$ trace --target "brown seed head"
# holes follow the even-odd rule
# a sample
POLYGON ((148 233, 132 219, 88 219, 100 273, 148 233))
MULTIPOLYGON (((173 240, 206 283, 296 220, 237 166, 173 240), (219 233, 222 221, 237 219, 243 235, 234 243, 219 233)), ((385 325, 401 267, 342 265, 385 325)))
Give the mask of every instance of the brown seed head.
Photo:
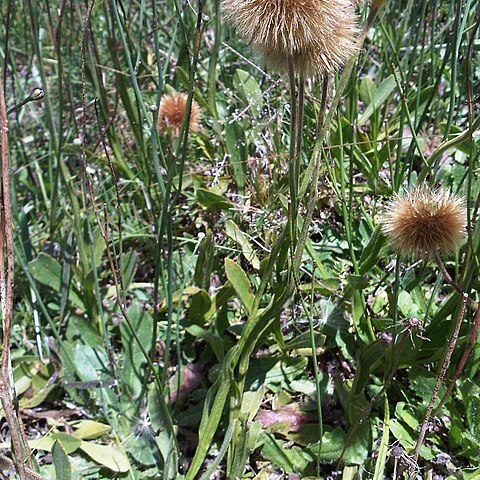
POLYGON ((279 71, 286 71, 288 67, 288 60, 291 60, 295 72, 311 76, 317 75, 322 76, 329 72, 339 69, 356 51, 356 40, 359 32, 357 15, 352 0, 222 0, 222 7, 225 17, 262 57, 266 63, 279 71))
MULTIPOLYGON (((158 113, 157 130, 165 134, 168 130, 171 130, 173 137, 178 137, 182 124, 186 109, 187 95, 184 93, 173 93, 162 96, 160 103, 158 113)), ((191 109, 189 127, 189 132, 196 132, 200 130, 201 126, 201 113, 200 108, 197 102, 193 99, 191 109)))
POLYGON ((432 256, 437 252, 441 254, 448 254, 455 250, 462 242, 466 234, 466 225, 467 217, 463 199, 442 189, 430 190, 424 186, 402 196, 396 195, 388 206, 383 222, 383 232, 389 239, 394 249, 403 254, 423 258, 432 256))

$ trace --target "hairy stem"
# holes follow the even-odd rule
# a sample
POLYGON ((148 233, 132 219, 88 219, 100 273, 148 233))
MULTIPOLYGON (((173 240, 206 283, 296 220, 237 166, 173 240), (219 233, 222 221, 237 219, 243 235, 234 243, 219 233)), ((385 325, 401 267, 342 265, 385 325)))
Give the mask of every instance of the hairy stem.
POLYGON ((457 318, 454 331, 450 340, 448 343, 447 348, 440 372, 439 374, 428 406, 425 415, 420 431, 416 446, 413 454, 413 458, 416 464, 421 448, 424 442, 428 427, 428 425, 438 393, 445 377, 458 337, 461 324, 463 320, 468 299, 468 295, 463 293, 463 302, 457 318))
POLYGON ((475 341, 480 325, 480 309, 477 309, 474 326, 468 343, 463 354, 452 379, 448 388, 435 410, 434 409, 433 415, 437 415, 437 414, 444 404, 450 395, 456 383, 462 372, 475 341))

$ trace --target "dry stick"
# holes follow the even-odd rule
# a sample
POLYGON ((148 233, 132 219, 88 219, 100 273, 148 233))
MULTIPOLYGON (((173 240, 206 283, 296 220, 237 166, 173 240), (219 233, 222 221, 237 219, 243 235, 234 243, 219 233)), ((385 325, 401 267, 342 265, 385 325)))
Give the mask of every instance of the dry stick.
MULTIPOLYGON (((431 415, 436 416, 452 392, 455 385, 463 370, 465 364, 475 341, 480 324, 480 309, 478 303, 467 296, 469 304, 473 309, 477 310, 474 326, 469 342, 464 352, 449 386, 438 405, 431 415)), ((458 292, 464 296, 467 295, 462 289, 451 277, 445 267, 438 253, 435 254, 435 259, 446 281, 458 292)))
POLYGON ((448 345, 447 350, 442 365, 441 370, 439 374, 425 415, 417 442, 413 455, 414 462, 416 463, 421 448, 424 442, 430 417, 441 386, 445 377, 458 337, 460 328, 465 312, 466 307, 468 300, 468 295, 464 293, 462 305, 457 319, 454 331, 448 345))
POLYGON ((122 272, 122 222, 121 201, 120 192, 118 184, 118 181, 115 170, 105 139, 105 135, 108 128, 108 124, 102 131, 97 106, 97 101, 95 101, 95 113, 97 125, 101 132, 100 141, 104 150, 112 177, 115 190, 117 205, 116 204, 117 216, 117 220, 118 240, 120 252, 119 251, 118 260, 115 256, 115 262, 117 270, 119 273, 119 282, 123 292, 124 290, 122 272))
MULTIPOLYGON (((0 454, 0 474, 4 474, 5 470, 15 472, 15 466, 14 462, 5 456, 0 454)), ((31 469, 29 468, 25 468, 25 479, 28 480, 46 480, 46 479, 31 469)))
POLYGON ((10 346, 11 324, 13 309, 14 256, 14 250, 10 195, 10 176, 8 154, 8 128, 7 113, 3 89, 0 84, 0 124, 1 146, 1 172, 2 176, 1 187, 1 217, 0 240, 0 288, 3 334, 0 387, 0 397, 10 431, 16 462, 16 467, 21 480, 26 479, 24 462, 25 458, 29 459, 29 455, 25 455, 28 447, 25 440, 19 415, 14 412, 12 402, 15 398, 15 394, 10 356, 10 346), (5 246, 6 248, 6 272, 5 269, 5 246))
POLYGON ((462 372, 468 357, 470 353, 476 338, 480 325, 480 307, 476 313, 474 327, 472 332, 467 346, 456 369, 455 373, 447 390, 443 396, 439 404, 434 411, 432 415, 437 415, 437 414, 444 404, 447 399, 451 393, 456 383, 462 372))
MULTIPOLYGON (((81 77, 82 95, 81 99, 82 105, 82 161, 81 163, 85 180, 97 221, 103 238, 105 239, 98 213, 94 204, 95 200, 93 192, 93 189, 87 169, 86 141, 87 131, 86 94, 86 61, 87 33, 90 26, 90 19, 95 4, 95 0, 91 0, 88 6, 82 29, 81 58, 81 77)), ((108 336, 106 330, 105 325, 102 325, 103 333, 107 349, 107 353, 110 371, 113 378, 116 379, 115 370, 115 364, 111 344, 106 340, 108 336)), ((87 209, 87 196, 85 193, 82 197, 84 200, 85 209, 87 209)), ((83 192, 83 183, 82 181, 82 194, 83 192)))

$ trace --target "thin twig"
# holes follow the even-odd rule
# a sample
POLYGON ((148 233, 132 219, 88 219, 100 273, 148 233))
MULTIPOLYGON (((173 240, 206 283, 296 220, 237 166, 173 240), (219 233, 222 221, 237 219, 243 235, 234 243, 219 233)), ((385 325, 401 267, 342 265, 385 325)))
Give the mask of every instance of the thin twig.
POLYGON ((123 279, 122 259, 123 249, 123 240, 121 200, 117 177, 105 138, 105 134, 108 128, 108 124, 104 129, 101 128, 99 115, 97 105, 97 101, 95 101, 95 114, 98 127, 101 131, 100 140, 109 166, 110 172, 112 176, 115 192, 117 204, 116 206, 117 214, 117 226, 119 250, 118 259, 115 255, 116 263, 116 267, 119 274, 119 279, 122 290, 124 290, 123 279))
POLYGON ((462 372, 464 367, 472 348, 476 338, 480 325, 480 307, 476 313, 474 327, 471 334, 469 341, 465 350, 458 365, 454 375, 449 386, 447 390, 443 396, 439 404, 434 411, 433 414, 436 415, 442 407, 450 395, 456 383, 462 372))
POLYGON ((31 93, 24 99, 20 102, 12 107, 7 111, 7 114, 10 114, 19 110, 25 105, 30 102, 34 101, 38 101, 44 98, 45 94, 43 90, 42 89, 37 87, 33 89, 31 93))
POLYGON ((448 345, 442 365, 441 370, 439 374, 428 406, 425 415, 420 431, 416 446, 413 455, 413 459, 416 465, 420 450, 424 442, 428 427, 428 425, 435 402, 438 396, 438 393, 445 377, 458 337, 461 324, 463 320, 468 299, 468 295, 463 293, 463 301, 456 322, 454 331, 448 345))
MULTIPOLYGON (((15 465, 13 461, 3 455, 0 455, 0 472, 4 473, 5 470, 15 472, 15 465)), ((25 476, 26 480, 46 480, 45 478, 29 468, 25 468, 25 476)))

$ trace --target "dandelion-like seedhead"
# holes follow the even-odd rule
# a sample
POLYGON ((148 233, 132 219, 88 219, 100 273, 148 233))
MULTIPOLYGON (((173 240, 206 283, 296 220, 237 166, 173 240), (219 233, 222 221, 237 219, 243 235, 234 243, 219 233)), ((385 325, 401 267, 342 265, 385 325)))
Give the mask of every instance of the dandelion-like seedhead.
POLYGON ((466 233, 467 215, 464 203, 464 199, 448 192, 443 189, 431 190, 426 187, 421 187, 402 196, 396 195, 389 204, 383 222, 383 232, 389 239, 394 249, 405 255, 423 258, 433 256, 437 254, 448 254, 455 250, 464 240, 466 233))
MULTIPOLYGON (((162 96, 160 103, 158 114, 157 128, 161 133, 165 133, 170 130, 175 138, 179 135, 185 113, 187 100, 187 95, 184 93, 173 93, 162 96)), ((193 99, 191 109, 189 127, 189 132, 196 132, 200 130, 201 126, 201 113, 200 108, 197 102, 193 99)))
POLYGON ((317 75, 322 76, 329 72, 339 69, 356 51, 356 41, 359 31, 355 3, 351 0, 222 0, 222 7, 225 17, 262 57, 265 63, 279 71, 287 71, 289 58, 295 72, 311 76, 317 75))

